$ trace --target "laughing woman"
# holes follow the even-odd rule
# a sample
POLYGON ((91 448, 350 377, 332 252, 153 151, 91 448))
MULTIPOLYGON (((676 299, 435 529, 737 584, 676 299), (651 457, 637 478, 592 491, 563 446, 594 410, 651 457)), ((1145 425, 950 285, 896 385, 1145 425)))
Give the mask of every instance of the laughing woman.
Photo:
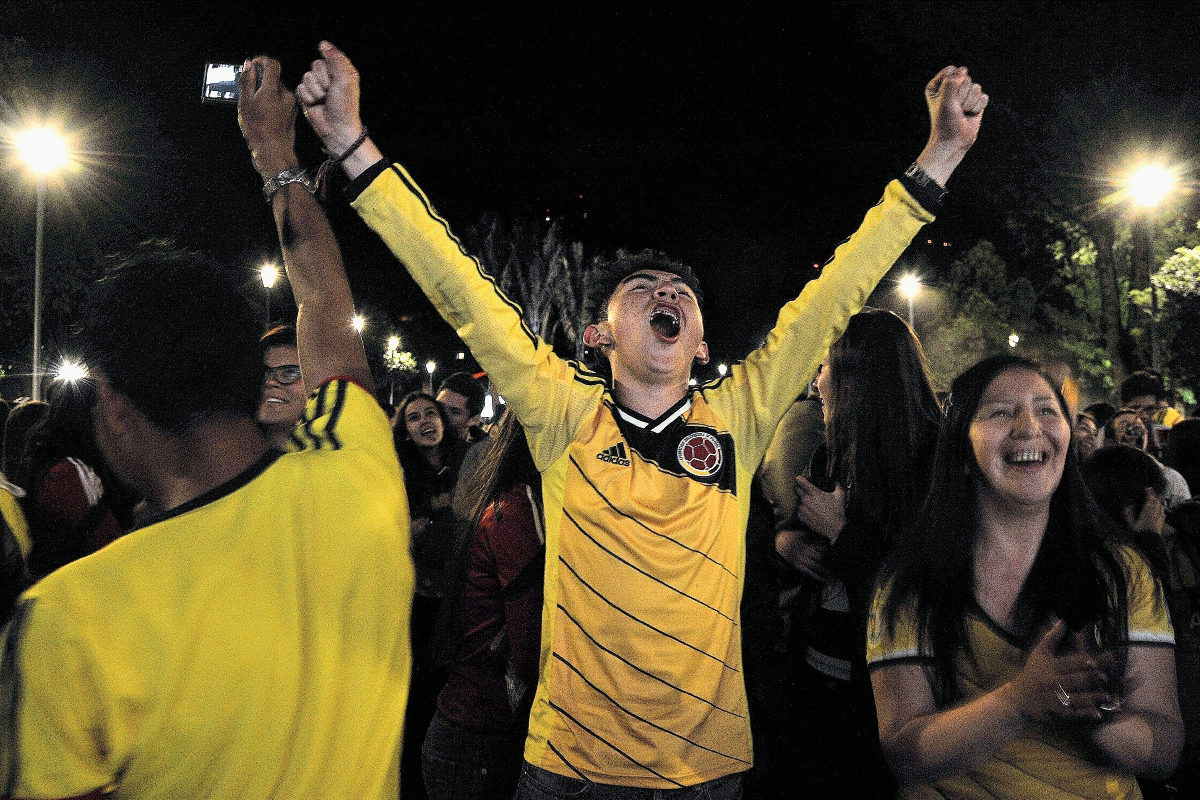
POLYGON ((1100 513, 1085 487, 1070 448, 1071 431, 1066 403, 1036 364, 1010 355, 983 360, 954 381, 936 452, 931 490, 916 524, 901 537, 882 571, 868 631, 868 654, 884 752, 907 798, 1141 797, 1134 775, 1169 775, 1181 751, 1182 727, 1176 692, 1172 633, 1159 583, 1134 545, 1100 513))
MULTIPOLYGON (((416 572, 416 592, 413 602, 411 628, 413 670, 405 728, 406 732, 425 731, 434 714, 436 697, 449 674, 437 664, 430 653, 439 609, 442 572, 454 546, 454 526, 451 498, 466 443, 454 436, 446 414, 431 395, 414 391, 399 401, 394 429, 394 442, 404 474, 411 519, 411 550, 416 572)), ((401 797, 424 798, 425 787, 421 780, 421 735, 405 736, 401 773, 401 797)))

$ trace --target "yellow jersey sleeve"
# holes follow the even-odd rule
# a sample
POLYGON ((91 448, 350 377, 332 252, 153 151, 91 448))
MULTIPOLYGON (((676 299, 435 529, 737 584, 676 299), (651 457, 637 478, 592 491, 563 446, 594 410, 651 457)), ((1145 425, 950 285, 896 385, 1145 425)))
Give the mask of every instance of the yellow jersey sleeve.
POLYGON ((289 449, 293 451, 336 451, 348 447, 366 451, 377 457, 387 458, 395 455, 390 424, 382 409, 372 396, 360 385, 348 379, 334 378, 317 387, 309 396, 304 414, 298 422, 292 436, 289 449))
POLYGON ((594 411, 599 396, 604 392, 604 380, 576 363, 563 360, 525 324, 520 307, 504 295, 494 281, 466 251, 408 173, 398 164, 381 172, 353 202, 353 207, 403 264, 443 318, 452 325, 517 414, 527 434, 535 464, 543 472, 565 452, 582 420, 594 411))
POLYGON ((867 634, 867 662, 869 669, 897 662, 917 660, 927 660, 932 657, 930 652, 919 644, 915 610, 912 604, 901 611, 896 620, 894 628, 890 630, 883 612, 891 587, 882 587, 876 591, 869 612, 867 634))
MULTIPOLYGON (((27 522, 17 498, 10 490, 0 484, 0 514, 9 527, 24 559, 28 561, 33 546, 29 535, 27 522)), ((4 482, 0 478, 0 483, 4 482)), ((11 487, 17 491, 16 487, 11 487)))
POLYGON ((1169 616, 1162 586, 1153 576, 1146 561, 1131 550, 1124 548, 1120 553, 1125 563, 1127 576, 1128 636, 1130 645, 1162 645, 1173 646, 1175 642, 1173 627, 1169 616))
POLYGON ((759 464, 784 413, 810 380, 833 342, 841 336, 851 316, 861 310, 872 290, 909 245, 916 232, 934 219, 896 180, 890 181, 880 202, 869 211, 857 231, 840 245, 818 279, 809 282, 798 297, 783 306, 765 344, 731 369, 728 376, 704 387, 705 398, 728 423, 745 456, 743 463, 753 470, 759 464))

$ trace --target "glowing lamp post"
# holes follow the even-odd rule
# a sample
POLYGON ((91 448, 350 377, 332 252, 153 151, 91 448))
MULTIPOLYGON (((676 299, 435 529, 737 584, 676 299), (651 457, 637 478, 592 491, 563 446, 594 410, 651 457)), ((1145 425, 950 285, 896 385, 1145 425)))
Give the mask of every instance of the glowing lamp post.
POLYGON ((260 269, 260 278, 266 291, 266 328, 270 327, 272 316, 271 308, 272 302, 272 290, 279 277, 279 269, 272 263, 266 263, 260 269))
POLYGON ((36 220, 34 288, 31 396, 33 400, 41 400, 40 382, 41 374, 39 353, 40 349, 42 291, 44 211, 46 184, 46 176, 67 162, 66 142, 56 132, 48 128, 35 128, 22 133, 16 141, 21 157, 36 174, 36 220))
POLYGON ((425 364, 425 368, 428 375, 427 389, 427 393, 433 394, 433 377, 437 367, 436 362, 430 360, 425 364))
MULTIPOLYGON (((1144 165, 1129 176, 1127 186, 1129 194, 1137 204, 1146 209, 1145 228, 1147 237, 1146 252, 1146 265, 1147 275, 1152 273, 1154 253, 1154 211, 1164 198, 1174 190, 1178 178, 1174 171, 1158 165, 1144 165)), ((1160 354, 1160 340, 1158 326, 1158 303, 1157 290, 1151 279, 1149 286, 1151 306, 1151 358, 1152 366, 1155 371, 1161 371, 1160 354)))
POLYGON ((365 328, 366 320, 361 314, 355 314, 352 318, 351 323, 352 327, 357 333, 361 334, 365 328))
POLYGON ((914 274, 906 274, 900 281, 900 293, 907 298, 908 304, 908 321, 909 327, 915 329, 914 322, 914 299, 919 292, 921 287, 920 280, 914 274))

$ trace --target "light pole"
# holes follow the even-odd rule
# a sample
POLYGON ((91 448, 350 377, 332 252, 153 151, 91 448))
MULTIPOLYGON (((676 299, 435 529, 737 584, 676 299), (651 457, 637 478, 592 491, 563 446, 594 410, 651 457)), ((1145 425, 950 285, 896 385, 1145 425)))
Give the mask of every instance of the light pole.
POLYGON ((919 292, 921 285, 919 278, 915 275, 910 273, 903 276, 900 282, 900 288, 901 294, 907 298, 908 304, 908 321, 909 327, 915 330, 914 319, 914 301, 915 297, 919 292))
POLYGON ((1160 344, 1158 325, 1158 303, 1157 290, 1153 282, 1155 231, 1154 211, 1165 197, 1175 188, 1177 177, 1173 171, 1158 165, 1145 165, 1136 170, 1128 179, 1128 190, 1134 201, 1145 209, 1144 226, 1146 237, 1146 273, 1150 277, 1149 284, 1151 307, 1151 361, 1154 371, 1161 373, 1160 344))
POLYGON ((279 270, 273 263, 267 262, 260 269, 260 277, 263 285, 266 290, 266 329, 270 329, 272 317, 271 307, 272 303, 272 290, 279 276, 279 270))
POLYGON ((67 159, 65 140, 50 128, 35 128, 22 133, 18 138, 17 143, 21 156, 36 174, 36 218, 33 317, 33 329, 31 395, 33 400, 41 400, 40 381, 41 377, 40 352, 44 215, 46 184, 46 175, 64 164, 67 159))
POLYGON ((437 365, 432 359, 426 363, 425 368, 428 374, 427 394, 433 395, 433 376, 436 370, 437 365))

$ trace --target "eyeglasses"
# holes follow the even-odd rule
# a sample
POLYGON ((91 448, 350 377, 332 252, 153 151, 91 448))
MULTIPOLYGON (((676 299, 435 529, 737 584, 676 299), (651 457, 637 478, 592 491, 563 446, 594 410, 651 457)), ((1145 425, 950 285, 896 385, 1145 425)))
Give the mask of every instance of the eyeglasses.
POLYGON ((272 380, 281 385, 290 385, 295 383, 301 379, 301 369, 299 365, 289 364, 281 365, 267 368, 264 378, 264 383, 272 380))

